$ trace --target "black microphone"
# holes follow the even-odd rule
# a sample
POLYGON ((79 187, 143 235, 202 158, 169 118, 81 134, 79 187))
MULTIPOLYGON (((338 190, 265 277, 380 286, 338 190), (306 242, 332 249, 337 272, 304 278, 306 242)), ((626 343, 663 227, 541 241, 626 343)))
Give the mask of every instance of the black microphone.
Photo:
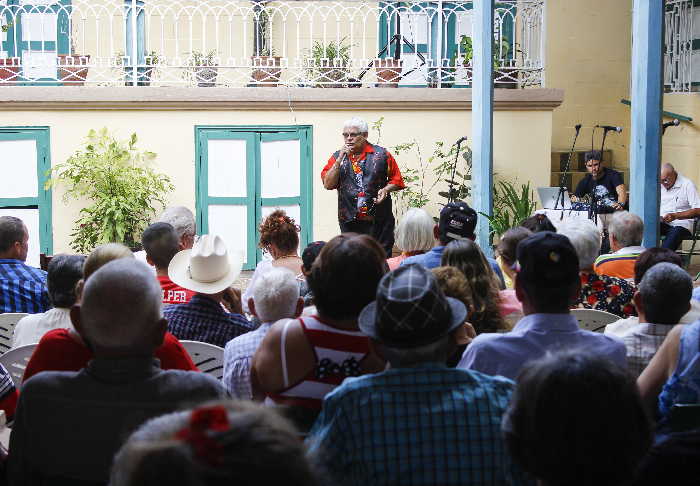
POLYGON ((577 134, 578 134, 582 126, 582 124, 577 124, 576 126, 575 124, 575 129, 577 134))
POLYGON ((664 129, 671 126, 679 126, 680 122, 678 119, 673 119, 672 121, 666 122, 662 124, 662 128, 664 129))
POLYGON ((459 145, 464 142, 467 141, 468 137, 467 136, 463 136, 454 143, 453 146, 455 145, 459 145))
POLYGON ((604 129, 604 131, 614 131, 618 133, 621 133, 623 129, 621 129, 623 128, 618 126, 600 125, 596 125, 596 127, 599 127, 604 129))

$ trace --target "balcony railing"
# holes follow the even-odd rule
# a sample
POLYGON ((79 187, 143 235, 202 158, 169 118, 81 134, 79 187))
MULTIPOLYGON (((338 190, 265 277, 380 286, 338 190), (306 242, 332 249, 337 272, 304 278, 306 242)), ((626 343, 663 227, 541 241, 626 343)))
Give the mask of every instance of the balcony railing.
POLYGON ((700 25, 694 27, 693 20, 694 0, 666 0, 665 25, 665 34, 664 45, 665 49, 664 64, 664 84, 666 92, 690 92, 700 81, 700 73, 696 74, 693 71, 693 42, 695 37, 700 38, 700 25))
MULTIPOLYGON (((0 85, 139 85, 339 87, 386 86, 428 86, 437 87, 470 86, 471 80, 472 1, 326 1, 152 0, 0 0, 0 85)), ((494 81, 497 87, 543 86, 544 69, 544 0, 501 0, 496 3, 494 47, 494 81)))

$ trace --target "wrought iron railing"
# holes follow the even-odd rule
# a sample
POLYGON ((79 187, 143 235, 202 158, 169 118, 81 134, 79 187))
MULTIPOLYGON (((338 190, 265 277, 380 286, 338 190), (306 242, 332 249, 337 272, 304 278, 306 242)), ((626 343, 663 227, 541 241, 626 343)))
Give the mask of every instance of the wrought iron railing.
MULTIPOLYGON (((472 1, 325 1, 159 0, 0 0, 0 21, 3 27, 0 42, 0 84, 39 85, 119 85, 260 86, 347 87, 374 86, 469 86, 471 82, 472 1)), ((543 86, 544 0, 501 0, 496 3, 494 49, 494 81, 497 87, 543 86)))
POLYGON ((665 90, 669 92, 690 92, 693 88, 693 82, 700 81, 700 79, 694 79, 692 66, 694 33, 693 18, 694 0, 666 0, 664 48, 665 46, 664 67, 664 82, 665 90))

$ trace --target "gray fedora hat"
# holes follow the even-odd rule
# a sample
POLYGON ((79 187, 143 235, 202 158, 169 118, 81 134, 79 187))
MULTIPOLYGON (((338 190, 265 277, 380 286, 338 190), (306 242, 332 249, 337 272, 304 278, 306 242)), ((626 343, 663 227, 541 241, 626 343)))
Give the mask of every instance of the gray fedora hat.
POLYGON ((384 276, 378 285, 376 300, 368 304, 359 315, 358 322, 360 329, 370 337, 390 347, 399 348, 411 348, 433 343, 464 323, 467 317, 467 310, 464 304, 458 300, 444 295, 431 271, 418 264, 411 264, 402 266, 384 276))

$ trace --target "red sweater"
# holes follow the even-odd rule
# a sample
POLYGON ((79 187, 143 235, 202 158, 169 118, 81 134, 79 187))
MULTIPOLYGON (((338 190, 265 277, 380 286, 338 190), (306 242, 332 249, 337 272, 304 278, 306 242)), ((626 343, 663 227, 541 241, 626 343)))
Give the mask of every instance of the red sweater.
MULTIPOLYGON (((77 371, 85 367, 93 357, 93 353, 84 344, 77 341, 72 337, 67 329, 55 329, 44 334, 28 363, 23 378, 23 382, 27 380, 32 376, 43 371, 77 371)), ((189 355, 177 338, 167 331, 163 343, 160 347, 155 350, 154 356, 160 360, 162 369, 175 369, 189 371, 199 371, 189 355)))

